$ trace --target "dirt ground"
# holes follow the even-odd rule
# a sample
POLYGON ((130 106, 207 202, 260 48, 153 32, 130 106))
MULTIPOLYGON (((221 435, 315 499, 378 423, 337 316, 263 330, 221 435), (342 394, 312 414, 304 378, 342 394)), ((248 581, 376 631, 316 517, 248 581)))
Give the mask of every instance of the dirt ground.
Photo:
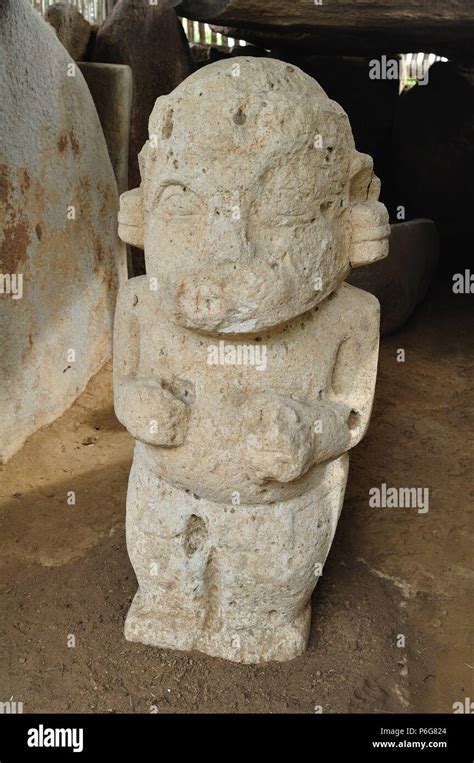
POLYGON ((125 549, 124 518, 127 481, 133 441, 113 416, 110 364, 97 375, 73 407, 53 425, 35 434, 12 460, 0 470, 0 701, 22 701, 26 712, 371 712, 452 712, 452 703, 473 696, 473 658, 469 655, 470 561, 468 508, 472 497, 474 334, 469 298, 436 286, 400 332, 382 340, 374 415, 366 439, 352 452, 350 475, 343 512, 330 556, 313 597, 313 623, 308 651, 294 661, 256 666, 237 665, 194 653, 166 651, 124 641, 122 624, 137 585, 125 549), (394 487, 429 487, 429 510, 369 508, 369 490, 383 482, 394 487), (76 505, 68 505, 68 490, 76 493, 76 505), (405 362, 397 362, 397 349, 405 349, 405 362))

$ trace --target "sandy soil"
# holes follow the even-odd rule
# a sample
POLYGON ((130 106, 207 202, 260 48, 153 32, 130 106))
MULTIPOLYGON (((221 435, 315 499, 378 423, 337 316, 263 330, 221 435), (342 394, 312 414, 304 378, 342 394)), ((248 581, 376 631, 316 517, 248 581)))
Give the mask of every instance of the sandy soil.
POLYGON ((304 656, 284 664, 240 666, 194 653, 165 651, 126 642, 122 632, 124 618, 137 586, 125 549, 124 528, 125 495, 133 441, 114 418, 112 404, 110 365, 97 375, 73 407, 53 425, 37 433, 0 472, 0 700, 23 701, 25 711, 246 712, 452 712, 452 702, 473 696, 473 661, 468 652, 470 550, 468 508, 472 498, 474 327, 469 311, 469 298, 435 289, 399 333, 382 341, 378 386, 372 422, 366 440, 352 453, 350 477, 342 516, 325 572, 313 596, 313 624, 309 647, 304 656), (369 490, 383 482, 394 487, 429 487, 429 511, 369 508, 369 490), (405 363, 396 362, 398 348, 406 350, 405 363), (68 505, 68 491, 76 492, 76 505, 68 505), (398 636, 405 635, 405 648, 397 647, 398 636))

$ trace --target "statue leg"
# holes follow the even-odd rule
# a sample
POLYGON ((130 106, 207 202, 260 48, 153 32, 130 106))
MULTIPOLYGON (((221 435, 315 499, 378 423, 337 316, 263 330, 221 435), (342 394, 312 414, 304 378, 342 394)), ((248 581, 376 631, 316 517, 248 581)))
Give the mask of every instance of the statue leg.
POLYGON ((207 619, 197 641, 197 648, 212 655, 239 662, 256 663, 271 660, 288 660, 301 654, 307 648, 311 619, 311 596, 330 549, 342 506, 348 471, 348 455, 344 455, 323 467, 324 478, 309 491, 296 499, 269 505, 225 507, 209 503, 206 508, 208 522, 213 529, 213 549, 208 574, 207 619))
POLYGON ((298 656, 307 646, 311 617, 310 598, 330 548, 342 505, 348 469, 348 456, 344 455, 324 466, 322 477, 313 488, 297 498, 282 503, 238 506, 215 503, 173 486, 153 474, 147 467, 138 446, 130 476, 127 500, 127 548, 140 585, 126 619, 125 634, 128 639, 162 647, 187 650, 196 649, 212 655, 239 662, 254 663, 271 660, 286 660, 298 656))
POLYGON ((210 545, 204 520, 193 512, 193 503, 186 492, 173 487, 158 477, 148 468, 141 445, 137 444, 128 485, 126 530, 128 553, 138 580, 139 587, 126 619, 125 635, 128 640, 174 649, 192 649, 204 617, 206 592, 203 582, 205 577, 210 545))

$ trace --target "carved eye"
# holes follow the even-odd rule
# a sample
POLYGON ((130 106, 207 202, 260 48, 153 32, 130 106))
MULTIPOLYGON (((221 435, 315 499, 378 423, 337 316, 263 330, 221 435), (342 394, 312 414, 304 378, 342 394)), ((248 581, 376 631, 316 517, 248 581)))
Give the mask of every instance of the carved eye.
POLYGON ((201 204, 198 196, 186 186, 177 184, 168 186, 162 191, 159 201, 160 211, 170 217, 185 217, 195 215, 201 213, 201 204))
POLYGON ((314 216, 308 208, 307 200, 301 198, 301 194, 299 189, 295 187, 275 187, 273 183, 268 183, 261 191, 260 197, 254 207, 254 212, 258 219, 263 223, 267 223, 278 226, 293 226, 305 223, 314 216))

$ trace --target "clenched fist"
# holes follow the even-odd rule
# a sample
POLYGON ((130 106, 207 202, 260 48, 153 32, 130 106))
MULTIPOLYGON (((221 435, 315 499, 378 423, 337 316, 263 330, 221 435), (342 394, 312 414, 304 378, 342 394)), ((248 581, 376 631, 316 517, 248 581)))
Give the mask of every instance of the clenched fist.
POLYGON ((295 480, 307 471, 313 463, 314 435, 311 425, 311 411, 308 406, 288 396, 282 396, 261 394, 252 400, 250 407, 246 413, 244 426, 247 432, 246 445, 246 458, 251 479, 263 482, 274 480, 281 482, 289 482, 295 480))
POLYGON ((167 447, 182 445, 186 432, 189 412, 188 407, 183 401, 174 395, 172 389, 161 381, 152 379, 122 379, 115 395, 115 407, 118 418, 134 438, 149 444, 167 447))

